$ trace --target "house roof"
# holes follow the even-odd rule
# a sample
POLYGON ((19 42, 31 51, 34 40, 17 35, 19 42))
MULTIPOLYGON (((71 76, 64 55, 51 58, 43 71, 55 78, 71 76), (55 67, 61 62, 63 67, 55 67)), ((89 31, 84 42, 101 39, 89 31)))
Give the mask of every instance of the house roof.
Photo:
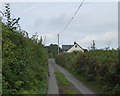
POLYGON ((76 43, 79 47, 85 51, 89 51, 88 50, 81 47, 80 45, 76 43))
POLYGON ((76 44, 82 49, 84 50, 79 44, 75 43, 76 44))
POLYGON ((85 51, 87 51, 87 49, 82 48, 78 43, 74 42, 74 45, 62 45, 62 49, 63 53, 65 51, 67 51, 75 45, 77 44, 79 47, 85 51))
POLYGON ((62 45, 62 51, 66 51, 70 49, 70 48, 74 46, 75 45, 62 45))

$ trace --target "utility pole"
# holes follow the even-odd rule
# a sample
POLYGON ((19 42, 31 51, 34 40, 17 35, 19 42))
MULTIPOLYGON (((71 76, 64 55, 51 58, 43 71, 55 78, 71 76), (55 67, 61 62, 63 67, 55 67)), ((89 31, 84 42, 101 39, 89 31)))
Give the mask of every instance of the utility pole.
POLYGON ((93 50, 95 50, 95 41, 93 39, 93 50))
POLYGON ((57 34, 58 36, 58 56, 59 54, 59 34, 57 34))
POLYGON ((93 39, 93 43, 91 45, 92 50, 95 50, 95 41, 93 39))

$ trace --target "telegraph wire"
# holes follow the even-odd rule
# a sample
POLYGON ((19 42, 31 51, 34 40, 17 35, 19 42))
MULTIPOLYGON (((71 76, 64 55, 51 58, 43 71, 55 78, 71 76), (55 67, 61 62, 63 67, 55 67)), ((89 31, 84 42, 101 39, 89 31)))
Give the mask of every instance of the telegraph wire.
POLYGON ((83 0, 76 11, 75 12, 70 20, 63 29, 61 33, 57 34, 58 36, 58 56, 59 54, 59 40, 60 42, 59 38, 60 34, 65 31, 72 21, 78 12, 81 7, 82 7, 84 0, 83 0))
POLYGON ((58 34, 60 34, 64 31, 65 31, 72 21, 78 12, 81 7, 82 7, 84 0, 83 0, 76 11, 75 12, 70 20, 63 29, 61 33, 58 34))

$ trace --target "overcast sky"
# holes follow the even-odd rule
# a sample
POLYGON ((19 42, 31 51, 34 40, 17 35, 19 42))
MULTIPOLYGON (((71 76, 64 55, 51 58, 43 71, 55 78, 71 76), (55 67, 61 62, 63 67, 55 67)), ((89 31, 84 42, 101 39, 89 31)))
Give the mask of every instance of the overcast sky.
POLYGON ((33 35, 36 31, 37 32, 39 36, 43 36, 43 39, 46 35, 46 45, 48 45, 52 43, 57 43, 57 34, 60 33, 60 46, 69 44, 72 45, 75 41, 81 46, 84 48, 87 48, 91 46, 92 40, 95 40, 96 46, 98 48, 104 48, 108 46, 112 48, 117 48, 118 46, 118 3, 116 2, 84 2, 83 5, 78 12, 73 20, 65 31, 62 31, 62 30, 70 20, 74 13, 77 9, 81 2, 75 2, 77 3, 71 2, 45 2, 47 3, 41 2, 36 2, 32 3, 28 2, 17 2, 15 3, 11 2, 11 12, 13 17, 20 17, 20 24, 22 29, 27 31, 29 34, 29 36, 33 35))

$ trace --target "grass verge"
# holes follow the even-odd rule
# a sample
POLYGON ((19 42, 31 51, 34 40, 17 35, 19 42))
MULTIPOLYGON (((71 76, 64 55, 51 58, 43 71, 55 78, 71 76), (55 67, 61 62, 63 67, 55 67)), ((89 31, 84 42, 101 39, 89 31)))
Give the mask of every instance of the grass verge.
POLYGON ((93 91, 94 92, 98 94, 104 94, 104 92, 105 91, 101 90, 102 89, 102 85, 98 84, 98 82, 92 81, 88 81, 86 77, 82 75, 78 74, 74 71, 68 70, 71 74, 72 74, 80 81, 87 87, 93 91))
POLYGON ((80 94, 80 92, 76 90, 76 88, 65 78, 64 74, 59 71, 60 70, 56 69, 56 73, 55 71, 57 82, 58 82, 59 90, 60 94, 66 94, 70 95, 75 94, 80 94))

